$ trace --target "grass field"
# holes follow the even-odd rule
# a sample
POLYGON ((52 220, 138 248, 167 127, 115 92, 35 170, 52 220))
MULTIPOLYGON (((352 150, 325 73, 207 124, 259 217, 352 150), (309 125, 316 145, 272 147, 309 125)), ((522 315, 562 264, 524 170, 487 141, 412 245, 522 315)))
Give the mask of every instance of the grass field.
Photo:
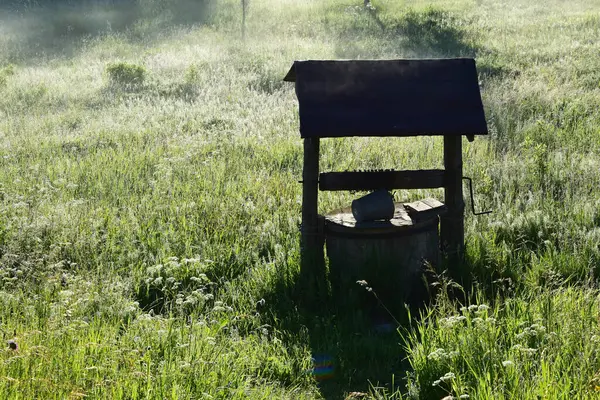
MULTIPOLYGON (((50 6, 16 1, 0 9, 0 336, 19 345, 0 347, 0 399, 109 399, 352 398, 368 398, 583 399, 600 395, 600 0, 455 0, 373 0, 375 12, 363 9, 361 0, 250 0, 245 39, 241 38, 240 1, 140 0, 133 2, 56 2, 50 6), (336 313, 325 301, 315 313, 298 306, 299 237, 302 145, 298 132, 297 103, 292 85, 280 81, 295 59, 447 57, 476 57, 490 134, 464 145, 465 173, 475 180, 477 208, 493 208, 492 215, 475 217, 467 213, 467 261, 437 272, 433 303, 394 333, 375 333, 359 309, 336 313), (313 355, 331 356, 334 375, 319 383, 311 374, 313 355)), ((321 166, 324 171, 369 168, 432 168, 442 166, 440 138, 323 140, 321 166)), ((325 193, 319 198, 322 212, 348 205, 354 195, 325 193)), ((399 201, 442 195, 438 190, 397 191, 399 201)))

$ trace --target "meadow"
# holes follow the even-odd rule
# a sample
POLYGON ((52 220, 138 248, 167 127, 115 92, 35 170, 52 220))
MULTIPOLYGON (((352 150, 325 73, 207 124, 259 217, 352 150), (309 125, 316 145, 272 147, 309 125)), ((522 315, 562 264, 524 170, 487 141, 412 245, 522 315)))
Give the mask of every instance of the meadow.
MULTIPOLYGON (((443 399, 588 399, 600 394, 600 0, 372 0, 373 9, 364 7, 362 0, 249 0, 244 39, 239 0, 23 1, 4 1, 0 6, 0 337, 0 399, 271 399, 354 398, 443 399), (298 291, 302 148, 294 86, 281 81, 295 59, 453 57, 476 57, 490 135, 463 142, 465 174, 475 180, 477 209, 494 209, 489 216, 466 215, 467 259, 459 265, 440 265, 431 278, 432 298, 428 306, 407 316, 396 332, 376 333, 360 310, 338 310, 325 298, 316 311, 302 307, 298 291), (314 355, 329 355, 335 368, 330 378, 319 382, 312 372, 314 355)), ((439 168, 442 164, 442 139, 424 137, 403 139, 364 138, 322 141, 321 170, 439 168)), ((356 193, 322 193, 320 212, 348 205, 356 193)), ((440 190, 396 191, 398 201, 443 196, 440 190)))

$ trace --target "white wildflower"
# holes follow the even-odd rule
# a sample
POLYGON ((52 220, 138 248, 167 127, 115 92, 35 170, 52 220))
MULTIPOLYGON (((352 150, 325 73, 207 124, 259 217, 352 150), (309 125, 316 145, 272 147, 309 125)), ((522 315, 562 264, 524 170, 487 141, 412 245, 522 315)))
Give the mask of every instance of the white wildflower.
POLYGON ((441 381, 446 382, 453 380, 456 377, 454 373, 450 372, 449 372, 444 375, 444 376, 440 378, 441 381))
POLYGON ((428 359, 433 360, 437 360, 442 359, 446 357, 446 352, 444 349, 440 348, 438 348, 427 356, 428 359))
POLYGON ((158 277, 153 281, 153 285, 158 286, 160 286, 162 283, 163 279, 162 277, 158 277))

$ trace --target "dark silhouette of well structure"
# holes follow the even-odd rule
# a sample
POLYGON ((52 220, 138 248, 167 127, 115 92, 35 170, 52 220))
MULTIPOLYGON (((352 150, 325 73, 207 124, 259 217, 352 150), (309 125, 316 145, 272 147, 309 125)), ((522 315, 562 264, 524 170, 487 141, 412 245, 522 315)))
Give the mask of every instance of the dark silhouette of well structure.
MULTIPOLYGON (((372 260, 376 265, 369 267, 372 271, 395 260, 414 264, 424 260, 435 263, 439 254, 450 260, 450 265, 460 262, 464 252, 464 220, 462 136, 473 142, 476 135, 484 135, 488 133, 481 97, 475 60, 467 58, 447 59, 373 60, 340 61, 326 60, 295 61, 284 80, 295 83, 296 94, 299 102, 300 134, 304 142, 302 185, 301 280, 307 298, 318 294, 320 282, 325 278, 324 247, 326 242, 329 261, 334 296, 352 288, 352 280, 364 273, 356 269, 372 260), (362 137, 405 137, 422 135, 443 136, 443 169, 424 170, 332 172, 319 173, 319 147, 321 138, 362 137), (344 210, 324 216, 318 214, 318 191, 361 190, 444 188, 444 204, 419 209, 398 203, 393 221, 375 226, 358 226, 349 219, 343 221, 344 210)), ((411 273, 394 269, 388 275, 388 287, 402 291, 410 285, 411 273)))

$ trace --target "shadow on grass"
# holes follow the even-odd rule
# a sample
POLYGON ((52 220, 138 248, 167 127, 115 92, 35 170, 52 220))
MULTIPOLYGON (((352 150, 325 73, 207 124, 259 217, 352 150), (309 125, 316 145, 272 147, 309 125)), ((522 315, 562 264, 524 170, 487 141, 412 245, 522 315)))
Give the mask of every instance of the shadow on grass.
MULTIPOLYGON (((420 276, 424 282, 422 288, 407 297, 396 291, 396 300, 388 294, 382 303, 391 310, 393 317, 389 316, 388 312, 367 285, 338 288, 337 293, 348 293, 332 298, 331 277, 322 277, 311 281, 308 286, 316 290, 310 291, 299 276, 286 268, 280 270, 275 284, 265 296, 265 315, 270 316, 272 326, 282 333, 284 340, 293 347, 309 346, 314 359, 313 377, 318 381, 320 393, 325 399, 345 399, 351 392, 367 393, 372 392, 385 393, 393 399, 407 394, 406 378, 411 368, 405 352, 401 332, 412 331, 419 322, 427 305, 432 305, 438 295, 461 304, 474 304, 479 300, 476 293, 488 293, 487 299, 492 302, 514 294, 513 279, 499 271, 484 273, 492 255, 476 251, 470 251, 463 262, 450 264, 446 259, 438 267, 425 270, 420 276)), ((385 288, 373 287, 374 293, 381 289, 382 298, 386 292, 385 288)), ((354 282, 345 282, 346 287, 354 282)))
POLYGON ((1 29, 0 48, 4 61, 11 63, 25 63, 40 59, 71 57, 75 55, 96 38, 112 34, 119 34, 132 41, 144 39, 166 29, 189 25, 199 25, 210 23, 214 15, 214 0, 168 0, 159 2, 147 0, 99 1, 86 0, 78 2, 70 0, 26 2, 13 0, 0 5, 0 25, 1 29))
POLYGON ((282 333, 285 340, 293 347, 306 345, 307 339, 314 359, 312 375, 318 382, 321 395, 326 399, 345 399, 351 392, 365 393, 374 392, 398 395, 406 386, 405 378, 409 365, 405 357, 400 330, 409 329, 425 303, 422 297, 406 299, 398 292, 396 302, 387 297, 384 304, 378 300, 375 293, 370 291, 366 285, 346 288, 347 296, 332 297, 328 278, 312 279, 309 289, 299 276, 282 269, 271 291, 265 295, 265 315, 271 315, 273 326, 282 333), (404 301, 410 302, 413 306, 405 307, 404 301), (392 316, 386 308, 391 310, 392 316))

